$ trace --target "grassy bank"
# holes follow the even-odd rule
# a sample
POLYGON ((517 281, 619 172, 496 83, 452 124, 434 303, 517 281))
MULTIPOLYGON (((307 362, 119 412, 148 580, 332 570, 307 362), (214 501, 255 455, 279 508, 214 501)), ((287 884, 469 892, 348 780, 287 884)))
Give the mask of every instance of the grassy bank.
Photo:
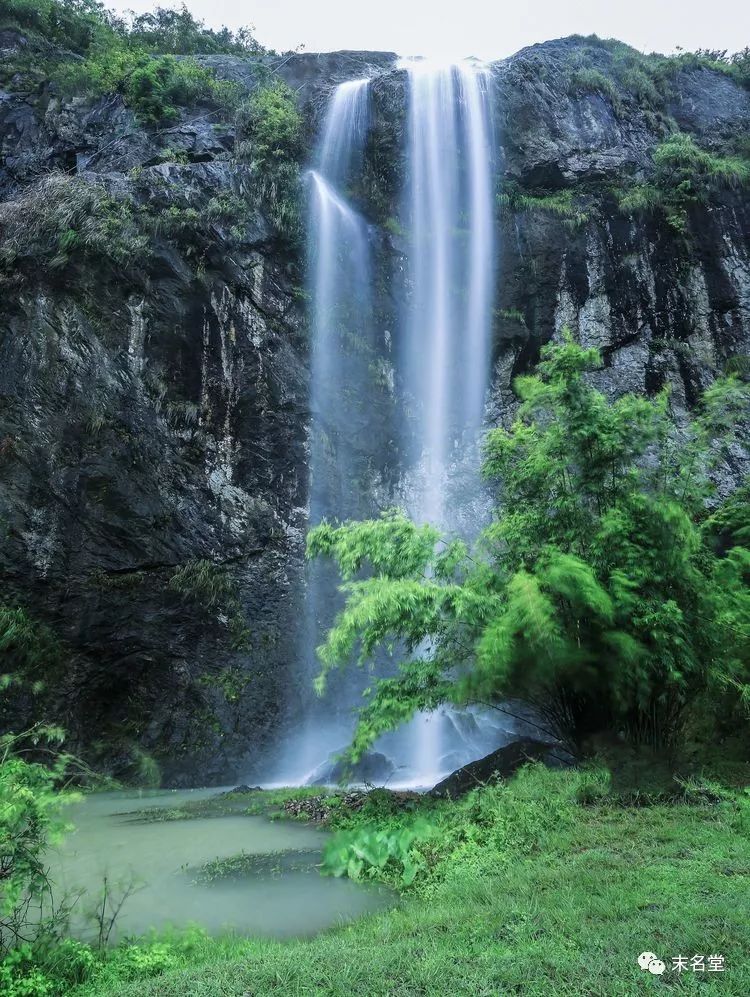
MULTIPOLYGON (((420 869, 397 907, 311 939, 289 942, 231 939, 210 940, 198 933, 120 947, 107 961, 85 969, 88 981, 62 991, 82 997, 173 997, 216 997, 220 995, 303 995, 521 994, 530 997, 597 995, 615 997, 659 990, 745 995, 750 992, 750 923, 747 900, 750 871, 750 798, 745 790, 700 782, 674 783, 667 789, 617 791, 603 770, 551 772, 532 765, 506 785, 477 790, 460 803, 395 800, 376 794, 358 811, 347 810, 335 796, 328 823, 347 829, 332 852, 379 832, 392 836, 418 828, 409 850, 420 869), (671 968, 673 956, 724 955, 726 971, 678 974, 671 968), (668 966, 662 977, 653 976, 638 967, 637 957, 643 951, 655 952, 668 966)), ((379 867, 364 862, 358 875, 399 881, 399 853, 379 867)), ((256 812, 260 804, 256 793, 249 805, 256 812)))

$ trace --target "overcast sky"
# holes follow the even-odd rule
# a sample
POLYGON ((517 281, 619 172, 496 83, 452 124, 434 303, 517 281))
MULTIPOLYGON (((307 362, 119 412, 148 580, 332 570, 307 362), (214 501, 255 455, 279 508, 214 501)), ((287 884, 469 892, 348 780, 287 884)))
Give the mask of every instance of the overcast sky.
MULTIPOLYGON (((306 51, 328 51, 345 48, 395 51, 401 55, 459 58, 472 55, 485 60, 505 57, 526 45, 573 33, 616 37, 644 51, 673 52, 677 46, 690 50, 702 47, 736 51, 750 44, 750 0, 186 0, 189 10, 212 26, 253 24, 260 43, 281 51, 303 45, 306 51)), ((107 5, 119 10, 147 11, 157 6, 179 6, 175 0, 109 0, 107 5)))

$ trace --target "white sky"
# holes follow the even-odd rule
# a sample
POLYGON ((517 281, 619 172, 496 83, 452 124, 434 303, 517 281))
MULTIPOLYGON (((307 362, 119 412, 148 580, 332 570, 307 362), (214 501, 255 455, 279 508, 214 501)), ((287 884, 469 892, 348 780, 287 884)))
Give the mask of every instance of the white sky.
MULTIPOLYGON (((574 33, 615 37, 645 51, 673 52, 678 45, 684 49, 715 48, 736 51, 750 44, 750 0, 186 0, 192 13, 213 27, 253 25, 259 42, 280 51, 303 45, 306 51, 329 51, 346 48, 394 51, 401 55, 419 55, 442 58, 476 57, 488 60, 507 56, 526 45, 574 33)), ((157 6, 179 6, 172 0, 105 0, 106 5, 118 10, 148 11, 157 6)))

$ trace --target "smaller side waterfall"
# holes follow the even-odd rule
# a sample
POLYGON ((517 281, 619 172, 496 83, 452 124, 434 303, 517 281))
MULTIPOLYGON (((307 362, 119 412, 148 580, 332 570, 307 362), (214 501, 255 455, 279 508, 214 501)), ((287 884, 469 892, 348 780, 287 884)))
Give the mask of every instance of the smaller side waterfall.
POLYGON ((359 359, 346 340, 369 339, 370 305, 370 268, 367 229, 362 219, 318 171, 310 171, 311 217, 315 220, 311 230, 310 263, 313 287, 312 302, 313 349, 312 356, 312 408, 314 424, 312 441, 310 511, 313 524, 327 515, 342 518, 354 512, 350 504, 353 472, 349 436, 357 426, 359 398, 351 393, 358 383, 359 359))
POLYGON ((318 170, 332 183, 344 183, 350 178, 357 166, 362 153, 368 125, 368 97, 369 79, 359 79, 339 84, 333 93, 327 114, 318 156, 318 170))
MULTIPOLYGON (((359 169, 368 123, 369 79, 344 82, 333 91, 326 114, 314 167, 308 174, 308 244, 307 261, 311 343, 310 524, 315 525, 325 517, 343 519, 362 515, 362 498, 355 484, 360 474, 362 438, 367 438, 367 396, 364 388, 367 378, 368 349, 372 335, 371 274, 368 224, 347 200, 346 186, 359 169)), ((300 629, 298 687, 302 716, 300 728, 287 739, 273 780, 287 784, 305 783, 313 769, 348 742, 351 733, 352 709, 360 692, 316 699, 312 686, 319 667, 315 654, 323 629, 330 625, 337 579, 331 565, 316 563, 309 565, 305 619, 300 629)))

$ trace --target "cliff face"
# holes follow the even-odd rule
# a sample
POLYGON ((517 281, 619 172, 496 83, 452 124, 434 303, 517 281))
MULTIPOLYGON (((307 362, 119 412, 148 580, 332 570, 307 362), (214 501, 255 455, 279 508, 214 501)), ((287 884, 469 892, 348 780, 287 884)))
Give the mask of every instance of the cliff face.
MULTIPOLYGON (((277 732, 293 678, 302 605, 309 418, 309 366, 304 304, 303 243, 278 231, 255 174, 236 153, 237 126, 198 107, 185 110, 181 123, 159 130, 143 128, 119 100, 64 100, 42 81, 31 91, 0 91, 0 194, 3 204, 1 243, 14 245, 0 284, 0 516, 6 530, 0 554, 4 601, 23 605, 53 627, 71 658, 53 694, 55 711, 80 743, 120 774, 134 770, 140 749, 157 757, 167 783, 224 782, 247 775, 277 732), (137 223, 144 211, 153 221, 146 231, 137 223)), ((675 125, 717 154, 733 150, 750 129, 750 95, 721 73, 698 67, 677 72, 659 108, 617 81, 603 90, 570 76, 582 43, 568 40, 535 47, 493 67, 498 175, 498 266, 492 418, 504 419, 513 406, 511 379, 534 361, 542 344, 567 324, 607 359, 600 381, 608 391, 652 391, 671 381, 676 406, 689 406, 731 357, 750 353, 750 211, 745 190, 723 187, 702 198, 646 213, 622 211, 622 191, 650 182, 654 150, 675 125)), ((357 201, 371 222, 378 267, 376 294, 382 359, 389 362, 399 306, 409 291, 401 277, 407 237, 395 226, 401 194, 406 79, 389 54, 295 55, 276 68, 294 89, 312 136, 331 85, 373 71, 373 122, 357 201)), ((398 411, 398 371, 390 411, 377 420, 384 493, 394 484, 393 413, 398 411)), ((219 74, 254 88, 257 63, 215 55, 204 60, 219 74)), ((22 34, 4 31, 0 49, 9 53, 26 44, 22 34)), ((590 57, 608 72, 610 55, 604 48, 590 57)))
MULTIPOLYGON (((505 401, 510 376, 536 356, 540 344, 567 323, 586 345, 602 348, 606 364, 600 383, 612 392, 656 390, 669 381, 676 408, 691 406, 730 358, 750 352, 750 208, 746 188, 718 187, 705 199, 696 197, 694 187, 681 201, 678 189, 685 173, 671 163, 659 180, 665 200, 675 199, 680 211, 628 211, 622 194, 650 183, 654 173, 654 151, 674 129, 694 137, 697 145, 720 156, 747 145, 750 122, 750 94, 725 76, 700 66, 676 71, 655 111, 641 95, 615 83, 610 94, 560 86, 561 66, 576 55, 576 44, 565 40, 526 50, 498 68, 497 79, 504 180, 531 191, 569 192, 575 208, 562 217, 549 210, 506 211, 501 219, 502 260, 500 265, 497 391, 505 401)), ((607 50, 597 53, 603 75, 612 69, 607 50)))

